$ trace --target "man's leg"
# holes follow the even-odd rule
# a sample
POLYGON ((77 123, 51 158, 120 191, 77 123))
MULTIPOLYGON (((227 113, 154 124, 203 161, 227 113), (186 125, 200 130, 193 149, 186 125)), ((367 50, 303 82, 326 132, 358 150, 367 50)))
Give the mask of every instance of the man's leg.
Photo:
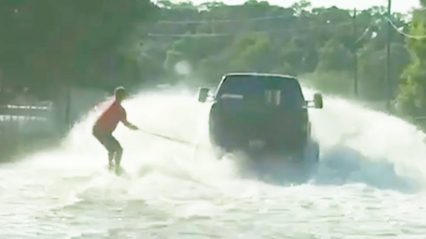
POLYGON ((108 152, 108 166, 109 170, 112 170, 114 167, 113 161, 115 152, 111 149, 108 137, 108 135, 99 133, 100 132, 93 131, 93 134, 96 139, 105 147, 108 152))
POLYGON ((113 162, 115 153, 111 151, 109 151, 108 154, 108 169, 111 170, 114 168, 114 164, 113 162))
POLYGON ((113 156, 112 157, 114 161, 115 165, 115 171, 118 175, 120 172, 120 165, 123 152, 123 150, 119 142, 111 135, 108 138, 108 147, 110 151, 110 152, 114 152, 113 156))
POLYGON ((120 172, 121 167, 120 166, 122 156, 123 152, 123 150, 120 145, 120 148, 116 151, 115 158, 115 170, 116 174, 119 174, 120 172))

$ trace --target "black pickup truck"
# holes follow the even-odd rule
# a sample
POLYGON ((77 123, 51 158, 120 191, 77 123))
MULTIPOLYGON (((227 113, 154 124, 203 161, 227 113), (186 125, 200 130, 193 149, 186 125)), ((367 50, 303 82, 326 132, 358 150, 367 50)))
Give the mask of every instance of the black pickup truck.
POLYGON ((308 107, 323 108, 322 96, 315 93, 313 101, 306 101, 303 94, 298 80, 294 77, 283 75, 251 73, 233 73, 223 76, 215 94, 210 94, 208 88, 200 88, 198 99, 201 102, 212 101, 209 118, 209 133, 211 142, 222 153, 241 151, 250 153, 259 152, 285 154, 301 160, 308 158, 317 162, 319 155, 319 146, 311 137, 311 124, 309 120, 308 107))

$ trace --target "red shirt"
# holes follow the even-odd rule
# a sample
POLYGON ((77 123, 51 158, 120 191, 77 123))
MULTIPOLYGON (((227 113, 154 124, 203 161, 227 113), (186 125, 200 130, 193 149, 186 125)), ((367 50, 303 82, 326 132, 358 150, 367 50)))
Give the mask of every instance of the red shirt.
POLYGON ((95 124, 95 129, 105 133, 111 133, 115 130, 117 126, 120 121, 125 122, 126 120, 126 112, 124 108, 116 101, 114 101, 101 115, 97 120, 95 124))

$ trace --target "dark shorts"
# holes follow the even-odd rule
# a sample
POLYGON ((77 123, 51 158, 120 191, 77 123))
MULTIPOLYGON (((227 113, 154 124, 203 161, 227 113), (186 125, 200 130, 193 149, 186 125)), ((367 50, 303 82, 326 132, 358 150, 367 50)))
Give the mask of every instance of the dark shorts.
POLYGON ((98 132, 95 130, 94 129, 93 134, 98 141, 109 151, 107 152, 113 153, 122 151, 122 148, 119 142, 114 137, 112 134, 113 133, 108 133, 98 132))

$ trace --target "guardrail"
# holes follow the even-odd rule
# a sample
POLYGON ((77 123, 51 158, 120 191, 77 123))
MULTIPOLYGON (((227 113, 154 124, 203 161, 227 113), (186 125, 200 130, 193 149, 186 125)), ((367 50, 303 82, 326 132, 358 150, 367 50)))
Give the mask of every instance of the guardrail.
POLYGON ((0 105, 0 115, 17 116, 45 116, 47 112, 51 112, 52 110, 52 105, 54 105, 50 102, 45 102, 47 103, 42 103, 35 105, 0 105))
POLYGON ((0 162, 6 161, 11 157, 25 151, 30 150, 31 147, 37 147, 53 136, 55 132, 55 117, 53 103, 51 102, 40 102, 40 103, 29 105, 14 105, 10 104, 6 105, 0 105, 0 162))
POLYGON ((7 135, 14 134, 24 136, 24 135, 39 134, 47 134, 52 132, 54 125, 54 111, 52 102, 42 102, 37 104, 31 105, 0 105, 0 134, 7 135))

